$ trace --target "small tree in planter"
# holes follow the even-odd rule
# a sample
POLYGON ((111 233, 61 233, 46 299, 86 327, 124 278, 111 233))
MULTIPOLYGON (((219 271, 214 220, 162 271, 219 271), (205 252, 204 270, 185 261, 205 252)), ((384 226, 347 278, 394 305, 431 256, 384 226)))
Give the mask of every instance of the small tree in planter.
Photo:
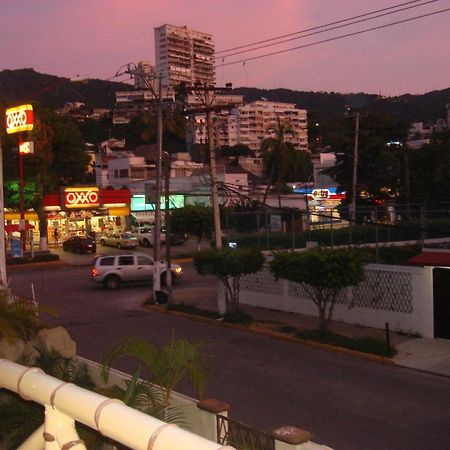
POLYGON ((319 248, 301 252, 284 252, 276 254, 270 265, 270 269, 277 279, 282 278, 302 284, 309 299, 315 303, 318 309, 319 317, 319 329, 321 333, 326 333, 333 314, 334 307, 339 295, 343 289, 359 284, 364 278, 364 268, 365 258, 363 253, 348 249, 340 249, 336 250, 319 248))
POLYGON ((227 311, 236 312, 239 310, 239 288, 240 278, 245 275, 257 272, 261 269, 264 263, 264 257, 258 249, 247 248, 235 249, 222 248, 208 250, 198 253, 194 258, 194 265, 197 271, 201 275, 213 275, 223 282, 227 293, 227 311))

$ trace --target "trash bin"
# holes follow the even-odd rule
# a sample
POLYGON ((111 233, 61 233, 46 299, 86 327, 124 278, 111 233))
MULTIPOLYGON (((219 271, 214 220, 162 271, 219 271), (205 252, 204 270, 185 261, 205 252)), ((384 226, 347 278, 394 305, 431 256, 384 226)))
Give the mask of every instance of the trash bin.
POLYGON ((156 301, 154 302, 161 304, 166 304, 168 301, 168 294, 164 291, 155 291, 156 299, 156 301))

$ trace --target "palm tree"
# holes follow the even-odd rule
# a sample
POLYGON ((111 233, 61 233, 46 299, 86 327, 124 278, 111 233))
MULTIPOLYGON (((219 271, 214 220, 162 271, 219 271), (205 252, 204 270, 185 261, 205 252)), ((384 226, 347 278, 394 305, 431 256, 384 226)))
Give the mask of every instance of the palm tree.
POLYGON ((135 373, 130 381, 126 383, 126 388, 114 387, 109 390, 109 394, 120 399, 129 405, 137 408, 166 421, 177 421, 179 417, 176 411, 171 405, 171 395, 175 388, 185 381, 189 381, 197 394, 201 396, 204 389, 210 366, 209 357, 202 352, 203 346, 198 343, 191 343, 184 339, 173 339, 158 350, 154 345, 147 341, 138 337, 123 337, 112 343, 104 352, 102 359, 102 375, 107 382, 110 367, 119 359, 126 356, 135 357, 139 362, 149 373, 149 379, 145 382, 139 381, 140 368, 135 373))

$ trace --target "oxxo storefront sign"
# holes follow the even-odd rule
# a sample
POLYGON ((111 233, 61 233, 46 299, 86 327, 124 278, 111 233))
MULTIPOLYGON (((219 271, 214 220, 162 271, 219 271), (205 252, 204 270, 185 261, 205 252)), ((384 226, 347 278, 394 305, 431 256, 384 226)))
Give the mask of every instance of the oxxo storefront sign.
POLYGON ((34 120, 33 115, 33 108, 31 104, 27 104, 16 107, 10 108, 6 110, 6 130, 8 134, 10 134, 25 131, 31 131, 33 128, 33 124, 34 120))
POLYGON ((95 208, 99 206, 99 188, 66 188, 64 191, 64 206, 68 209, 78 209, 95 208))

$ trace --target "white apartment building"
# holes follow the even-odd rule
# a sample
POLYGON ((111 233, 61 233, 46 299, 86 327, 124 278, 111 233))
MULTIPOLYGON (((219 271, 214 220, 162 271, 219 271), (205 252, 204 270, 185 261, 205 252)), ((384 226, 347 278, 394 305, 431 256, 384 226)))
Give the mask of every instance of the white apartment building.
POLYGON ((182 27, 166 24, 154 29, 155 53, 155 60, 156 72, 162 76, 162 86, 172 88, 182 82, 192 85, 197 81, 210 85, 214 85, 215 81, 214 62, 214 45, 212 35, 206 33, 195 31, 185 26, 182 27))
MULTIPOLYGON (((214 136, 215 146, 233 146, 239 144, 247 145, 251 149, 258 152, 263 141, 268 138, 277 138, 279 126, 283 128, 283 137, 285 142, 290 142, 297 150, 308 151, 307 110, 296 108, 295 104, 259 100, 232 109, 229 114, 214 114, 213 120, 214 126, 214 136)), ((195 118, 195 130, 194 143, 207 143, 207 133, 204 116, 198 115, 195 118)))
MULTIPOLYGON (((258 100, 237 108, 230 113, 237 116, 237 130, 239 143, 247 145, 253 150, 257 151, 261 148, 261 144, 264 139, 271 138, 277 138, 279 127, 283 128, 283 137, 285 142, 289 142, 298 150, 308 151, 307 111, 303 109, 298 109, 295 104, 289 103, 273 102, 262 100, 258 100)), ((231 129, 228 133, 233 140, 235 134, 234 124, 231 120, 231 129)), ((223 137, 226 138, 225 132, 223 137)))

